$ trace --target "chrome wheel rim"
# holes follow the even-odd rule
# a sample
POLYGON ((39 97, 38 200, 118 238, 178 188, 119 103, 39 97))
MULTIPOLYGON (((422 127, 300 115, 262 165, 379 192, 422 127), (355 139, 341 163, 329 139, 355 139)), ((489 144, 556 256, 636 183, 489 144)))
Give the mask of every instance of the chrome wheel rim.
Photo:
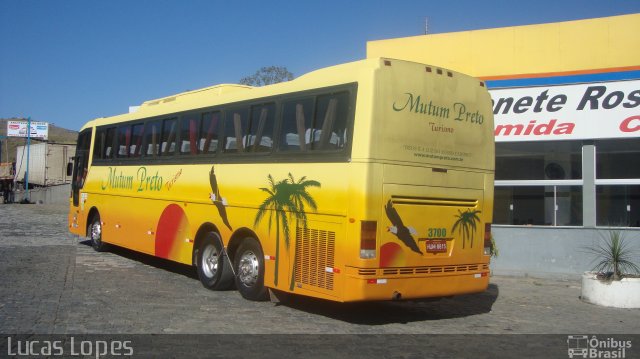
POLYGON ((247 287, 251 287, 257 283, 259 272, 259 263, 257 255, 251 251, 245 251, 241 256, 239 261, 238 270, 238 276, 242 284, 247 287))
POLYGON ((214 277, 218 270, 219 260, 219 254, 214 245, 209 245, 204 248, 202 256, 201 263, 202 268, 205 275, 210 278, 214 277))
POLYGON ((97 221, 92 225, 91 230, 91 238, 94 243, 97 242, 99 242, 101 238, 101 226, 100 222, 97 221))

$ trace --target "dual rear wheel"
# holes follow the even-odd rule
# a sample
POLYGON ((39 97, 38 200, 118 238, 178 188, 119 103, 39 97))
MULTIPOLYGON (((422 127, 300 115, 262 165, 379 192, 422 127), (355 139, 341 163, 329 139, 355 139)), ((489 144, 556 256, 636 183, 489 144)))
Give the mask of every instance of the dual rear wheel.
POLYGON ((229 258, 224 250, 220 236, 214 232, 208 232, 198 246, 196 258, 196 265, 199 278, 204 287, 214 290, 227 290, 235 283, 237 289, 245 299, 257 301, 267 300, 268 296, 267 290, 264 286, 264 255, 258 241, 250 237, 243 239, 235 253, 232 270, 229 258))

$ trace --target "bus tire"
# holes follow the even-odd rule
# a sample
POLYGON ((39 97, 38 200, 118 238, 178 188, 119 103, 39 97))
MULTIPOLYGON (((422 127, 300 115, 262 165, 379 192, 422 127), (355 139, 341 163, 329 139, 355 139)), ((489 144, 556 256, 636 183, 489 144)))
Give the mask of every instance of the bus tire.
POLYGON ((196 258, 196 266, 199 279, 204 287, 211 290, 227 290, 232 286, 234 280, 231 268, 231 264, 228 258, 224 253, 220 236, 214 232, 207 232, 198 247, 196 258))
POLYGON ((102 241, 102 223, 99 214, 95 214, 92 219, 91 223, 88 229, 87 233, 93 249, 98 252, 103 252, 108 250, 108 244, 102 241))
POLYGON ((248 237, 242 241, 234 257, 235 280, 236 286, 241 295, 246 299, 254 301, 265 301, 269 298, 267 289, 264 285, 264 254, 258 241, 254 238, 248 237))

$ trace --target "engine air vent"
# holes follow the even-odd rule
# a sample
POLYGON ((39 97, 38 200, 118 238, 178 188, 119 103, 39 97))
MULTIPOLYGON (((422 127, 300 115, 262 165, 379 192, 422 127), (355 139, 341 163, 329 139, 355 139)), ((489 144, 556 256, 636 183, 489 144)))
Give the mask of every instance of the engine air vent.
POLYGON ((335 232, 298 227, 296 230, 296 255, 295 278, 297 283, 321 288, 329 290, 333 290, 334 278, 334 273, 327 271, 326 268, 334 268, 335 240, 335 232))

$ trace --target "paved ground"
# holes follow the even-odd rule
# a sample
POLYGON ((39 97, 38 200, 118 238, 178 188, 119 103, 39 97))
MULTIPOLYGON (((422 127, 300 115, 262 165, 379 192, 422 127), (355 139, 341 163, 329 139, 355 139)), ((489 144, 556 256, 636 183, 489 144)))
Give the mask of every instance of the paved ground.
POLYGON ((107 253, 97 253, 82 239, 75 238, 67 233, 66 206, 0 204, 0 333, 59 334, 109 333, 116 334, 150 333, 231 334, 374 334, 408 334, 448 334, 562 334, 566 353, 566 334, 640 334, 640 310, 603 308, 580 302, 580 282, 496 276, 492 277, 489 290, 483 294, 462 296, 433 302, 393 302, 344 305, 300 297, 286 305, 246 301, 235 291, 213 292, 202 288, 193 269, 120 249, 107 253))

